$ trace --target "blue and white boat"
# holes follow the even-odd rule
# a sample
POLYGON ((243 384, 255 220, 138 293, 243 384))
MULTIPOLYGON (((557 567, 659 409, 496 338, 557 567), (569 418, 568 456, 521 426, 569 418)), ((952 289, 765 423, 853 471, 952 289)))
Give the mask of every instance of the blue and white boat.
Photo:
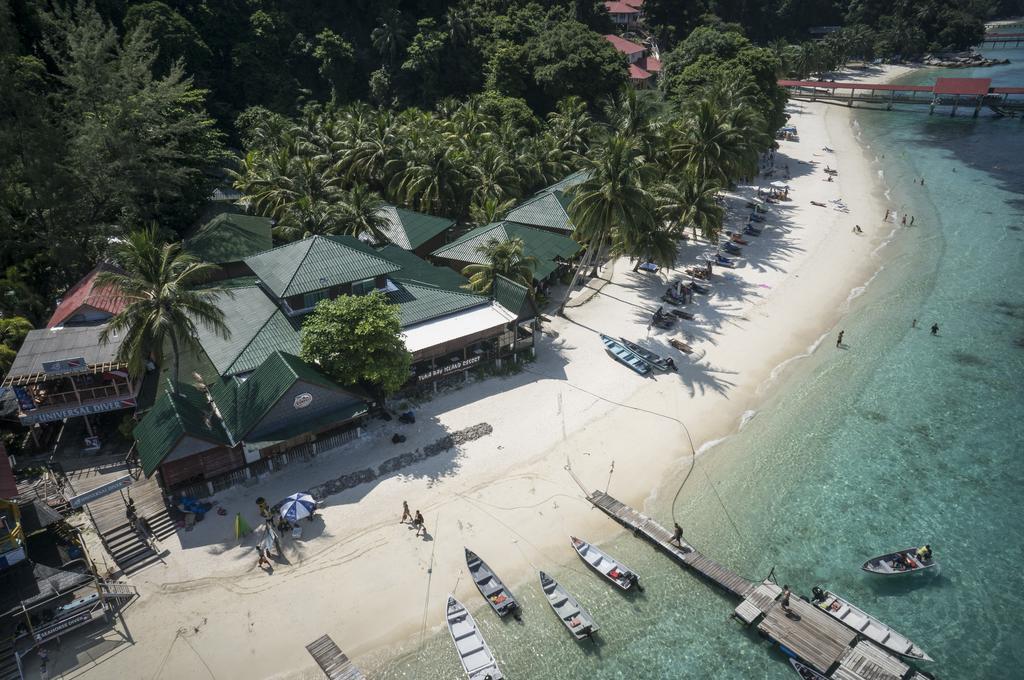
POLYGON ((639 374, 644 375, 648 374, 651 369, 649 365, 644 359, 621 343, 613 338, 602 334, 600 337, 606 348, 616 359, 630 368, 639 374))

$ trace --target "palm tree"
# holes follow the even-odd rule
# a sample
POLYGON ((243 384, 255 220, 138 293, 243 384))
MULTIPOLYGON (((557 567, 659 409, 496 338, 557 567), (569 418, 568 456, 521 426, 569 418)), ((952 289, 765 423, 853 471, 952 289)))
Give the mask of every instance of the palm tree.
POLYGON ((482 152, 475 157, 468 167, 469 183, 472 188, 473 199, 478 205, 490 198, 501 200, 518 195, 519 183, 519 177, 515 167, 503 150, 495 146, 485 146, 482 152))
POLYGON ((473 223, 480 225, 488 224, 497 221, 515 206, 516 202, 516 198, 510 198, 503 201, 493 197, 488 197, 480 201, 474 200, 470 207, 470 216, 473 223))
POLYGON ((379 18, 378 25, 371 33, 371 42, 381 55, 387 65, 392 72, 408 42, 406 22, 398 9, 392 8, 379 18))
POLYGON ((485 243, 478 246, 476 250, 486 259, 485 263, 467 265, 462 272, 469 280, 464 287, 477 293, 487 295, 491 295, 496 276, 500 275, 527 288, 532 299, 534 284, 533 274, 537 264, 536 257, 523 255, 524 242, 516 237, 504 242, 493 236, 485 243))
POLYGON ((601 245, 617 231, 622 233, 647 230, 654 222, 654 203, 652 197, 643 187, 655 167, 648 163, 637 139, 617 134, 612 134, 605 137, 597 147, 592 149, 584 168, 589 174, 589 178, 569 191, 573 198, 567 209, 575 227, 574 238, 587 245, 587 257, 581 260, 559 309, 560 315, 589 257, 596 269, 601 245))
POLYGON ((125 337, 117 352, 118 361, 127 363, 132 374, 141 375, 150 356, 155 355, 162 362, 165 343, 170 343, 174 365, 173 376, 176 392, 180 383, 180 353, 182 349, 202 350, 197 338, 197 324, 226 339, 230 337, 230 329, 225 325, 223 312, 215 302, 222 291, 212 288, 197 289, 192 286, 207 279, 217 268, 182 251, 180 243, 159 243, 154 228, 132 232, 116 249, 116 257, 123 271, 101 271, 97 277, 97 284, 112 287, 126 304, 123 310, 113 317, 100 335, 100 342, 106 344, 114 334, 125 337))
POLYGON ((715 200, 721 187, 715 181, 698 176, 692 169, 677 179, 671 179, 657 186, 654 190, 658 219, 674 232, 683 233, 687 227, 691 227, 695 236, 699 232, 707 240, 715 240, 721 227, 724 216, 724 210, 715 200))
POLYGON ((645 262, 651 262, 660 267, 667 268, 674 268, 677 255, 678 237, 676 233, 659 227, 653 223, 643 230, 618 231, 614 234, 610 253, 614 256, 627 256, 635 260, 633 271, 638 271, 641 264, 645 262))
POLYGON ((725 184, 730 182, 737 164, 745 148, 745 141, 741 131, 731 126, 726 119, 726 111, 710 97, 705 96, 690 104, 675 128, 674 135, 669 147, 669 155, 673 161, 675 170, 681 171, 688 167, 693 168, 700 177, 716 179, 725 184))
POLYGON ((562 150, 574 154, 581 154, 585 152, 594 131, 594 123, 587 110, 586 103, 580 98, 576 96, 570 96, 562 99, 556 104, 556 110, 547 115, 549 129, 562 150))
POLYGON ((433 214, 445 214, 461 216, 468 211, 465 159, 456 146, 449 145, 436 138, 426 140, 412 149, 404 169, 393 177, 389 188, 391 192, 416 209, 433 214))
POLYGON ((341 203, 342 217, 339 225, 343 233, 357 238, 366 237, 379 245, 388 241, 384 231, 389 224, 382 211, 384 204, 379 195, 364 184, 357 184, 344 194, 341 203))

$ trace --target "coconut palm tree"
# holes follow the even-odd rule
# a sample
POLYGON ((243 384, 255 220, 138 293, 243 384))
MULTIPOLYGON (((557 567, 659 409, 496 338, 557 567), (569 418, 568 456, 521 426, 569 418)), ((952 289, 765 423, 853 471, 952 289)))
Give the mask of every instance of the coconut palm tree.
POLYGON ((580 98, 576 96, 570 96, 562 99, 556 104, 556 110, 547 115, 548 127, 562 150, 573 154, 581 154, 585 152, 593 135, 595 125, 587 109, 586 103, 580 98))
POLYGON ((681 234, 690 226, 695 236, 699 233, 709 240, 714 240, 720 230, 724 216, 724 210, 716 201, 717 194, 721 187, 714 181, 707 178, 699 177, 692 169, 679 177, 670 179, 660 184, 653 190, 658 218, 670 231, 681 234))
POLYGON ((116 257, 122 271, 101 271, 97 277, 97 284, 114 288, 125 304, 123 310, 113 317, 100 335, 100 342, 106 344, 115 334, 125 337, 117 352, 117 360, 126 363, 133 374, 141 375, 149 358, 155 355, 160 363, 167 343, 171 348, 175 389, 180 385, 180 354, 183 349, 201 350, 197 335, 199 325, 226 339, 230 337, 230 330, 224 322, 224 314, 215 302, 222 291, 212 288, 197 289, 192 286, 205 280, 218 269, 182 251, 180 243, 160 243, 153 228, 130 233, 116 249, 116 257))
POLYGON ((614 233, 610 251, 613 256, 628 256, 634 260, 633 272, 638 271, 641 264, 645 262, 651 262, 660 267, 671 268, 675 266, 679 238, 677 234, 653 224, 641 230, 618 230, 614 233))
POLYGON ((386 218, 382 212, 384 204, 379 195, 364 184, 357 184, 343 194, 341 202, 342 217, 339 226, 342 233, 358 238, 367 238, 378 244, 387 243, 387 238, 384 232, 388 224, 386 218))
POLYGON ((473 223, 480 225, 488 224, 497 221, 515 206, 516 202, 516 198, 510 198, 503 201, 492 197, 488 197, 480 201, 474 200, 470 207, 470 217, 473 223))
POLYGON ((385 13, 378 21, 378 25, 371 33, 371 41, 392 73, 408 42, 407 31, 408 31, 407 22, 398 9, 392 8, 385 13))
POLYGON ((568 207, 568 213, 575 227, 574 238, 587 245, 587 257, 581 260, 559 309, 561 314, 588 258, 596 268, 601 247, 616 231, 625 232, 647 230, 655 221, 653 197, 643 186, 655 170, 643 153, 640 141, 632 137, 618 134, 606 135, 592 150, 583 168, 589 173, 589 178, 569 191, 572 199, 568 207))
POLYGON ((496 275, 500 275, 527 288, 532 298, 534 283, 533 275, 537 264, 536 257, 523 255, 524 244, 521 239, 515 237, 504 242, 493 236, 485 243, 478 246, 476 250, 485 257, 485 263, 467 265, 462 272, 469 280, 464 287, 477 293, 487 295, 491 295, 496 275))
POLYGON ((520 181, 516 168, 501 148, 494 146, 485 146, 480 154, 475 156, 467 168, 468 174, 468 182, 471 188, 474 202, 480 204, 490 198, 501 200, 518 195, 520 181))

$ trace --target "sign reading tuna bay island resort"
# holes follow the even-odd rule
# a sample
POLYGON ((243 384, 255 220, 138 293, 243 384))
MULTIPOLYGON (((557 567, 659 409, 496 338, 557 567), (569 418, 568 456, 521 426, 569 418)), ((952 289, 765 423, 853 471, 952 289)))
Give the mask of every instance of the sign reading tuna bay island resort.
POLYGON ((445 376, 473 366, 481 361, 481 356, 477 355, 453 362, 445 366, 436 368, 419 374, 416 379, 420 382, 433 378, 445 376))

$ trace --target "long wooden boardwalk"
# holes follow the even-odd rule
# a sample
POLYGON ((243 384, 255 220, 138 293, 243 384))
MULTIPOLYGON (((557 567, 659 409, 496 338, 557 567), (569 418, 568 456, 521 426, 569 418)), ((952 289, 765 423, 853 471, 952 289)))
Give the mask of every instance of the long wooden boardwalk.
POLYGON ((892 654, 859 637, 857 633, 812 604, 797 597, 791 598, 788 612, 782 608, 780 598, 782 589, 773 582, 754 583, 702 554, 687 542, 671 543, 672 533, 650 518, 601 491, 595 491, 588 496, 588 501, 620 523, 653 543, 682 565, 695 571, 701 576, 742 599, 735 611, 736 618, 748 625, 756 623, 759 634, 778 644, 826 677, 838 680, 925 680, 925 676, 912 669, 892 654))
POLYGON ((365 680, 365 676, 356 668, 329 635, 324 635, 305 647, 308 650, 329 680, 365 680))

